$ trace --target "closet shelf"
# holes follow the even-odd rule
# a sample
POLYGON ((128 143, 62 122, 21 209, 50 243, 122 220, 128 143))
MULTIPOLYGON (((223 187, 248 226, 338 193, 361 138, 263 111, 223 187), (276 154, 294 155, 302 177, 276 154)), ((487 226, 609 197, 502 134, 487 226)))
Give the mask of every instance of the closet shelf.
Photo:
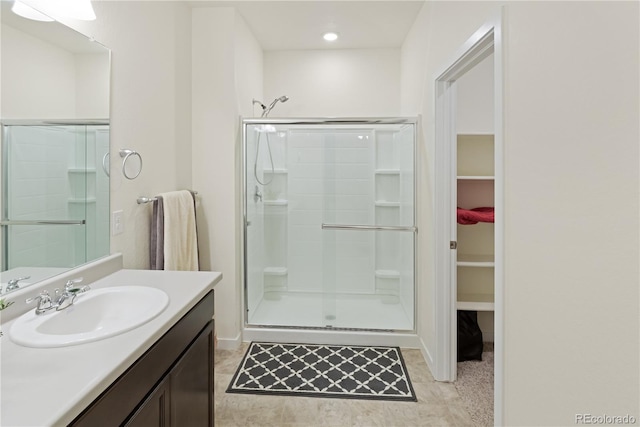
POLYGON ((494 255, 483 255, 461 254, 459 252, 457 259, 457 267, 495 267, 494 255))
POLYGON ((492 294, 458 294, 456 310, 484 311, 494 311, 495 306, 492 294))
POLYGON ((467 180, 486 181, 491 181, 495 180, 495 176, 475 175, 461 175, 457 176, 458 181, 459 180, 467 180))

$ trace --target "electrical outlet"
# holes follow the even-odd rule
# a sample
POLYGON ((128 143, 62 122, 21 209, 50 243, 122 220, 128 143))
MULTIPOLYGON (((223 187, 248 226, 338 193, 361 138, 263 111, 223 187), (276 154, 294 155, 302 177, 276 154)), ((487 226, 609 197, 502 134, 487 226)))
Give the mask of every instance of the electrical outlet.
POLYGON ((112 235, 116 235, 121 234, 124 232, 124 227, 123 210, 117 210, 119 211, 114 211, 112 214, 112 235))

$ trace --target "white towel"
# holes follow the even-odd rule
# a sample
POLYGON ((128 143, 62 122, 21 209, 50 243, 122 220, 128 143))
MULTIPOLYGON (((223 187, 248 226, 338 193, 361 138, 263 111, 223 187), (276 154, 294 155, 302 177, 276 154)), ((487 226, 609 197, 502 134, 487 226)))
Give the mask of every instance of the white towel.
POLYGON ((164 222, 164 270, 196 271, 199 269, 198 260, 198 251, 194 199, 192 193, 186 190, 159 194, 163 199, 164 222))

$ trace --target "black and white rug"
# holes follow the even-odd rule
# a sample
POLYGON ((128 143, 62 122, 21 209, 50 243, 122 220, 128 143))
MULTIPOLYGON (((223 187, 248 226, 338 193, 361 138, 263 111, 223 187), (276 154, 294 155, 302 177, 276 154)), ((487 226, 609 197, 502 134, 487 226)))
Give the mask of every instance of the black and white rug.
POLYGON ((227 389, 227 393, 269 394, 320 397, 413 401, 417 400, 399 348, 395 347, 377 347, 295 344, 263 343, 252 342, 227 389))

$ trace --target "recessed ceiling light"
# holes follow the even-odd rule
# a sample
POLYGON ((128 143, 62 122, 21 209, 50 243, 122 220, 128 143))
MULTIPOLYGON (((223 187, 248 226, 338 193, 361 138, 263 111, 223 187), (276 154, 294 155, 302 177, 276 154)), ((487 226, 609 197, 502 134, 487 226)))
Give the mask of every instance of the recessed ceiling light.
POLYGON ((338 34, 334 32, 328 32, 323 35, 324 40, 332 42, 338 39, 338 34))

